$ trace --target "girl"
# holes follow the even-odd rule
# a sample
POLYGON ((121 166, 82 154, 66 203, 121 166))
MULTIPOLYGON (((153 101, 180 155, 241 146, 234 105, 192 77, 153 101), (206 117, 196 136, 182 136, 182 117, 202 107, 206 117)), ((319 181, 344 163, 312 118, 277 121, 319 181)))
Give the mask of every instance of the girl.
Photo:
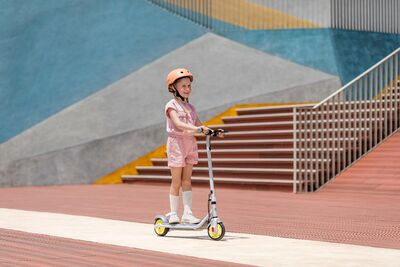
POLYGON ((192 212, 192 193, 191 178, 193 165, 198 163, 198 158, 197 144, 194 133, 206 133, 210 129, 203 125, 197 115, 194 106, 189 103, 188 99, 191 92, 191 84, 193 80, 193 76, 191 72, 183 68, 179 68, 170 72, 167 77, 167 85, 168 91, 172 93, 174 98, 167 103, 165 107, 165 113, 167 120, 167 130, 168 136, 167 145, 168 165, 170 168, 172 178, 169 197, 171 212, 166 215, 170 223, 179 223, 178 211, 179 199, 179 191, 182 186, 182 195, 184 211, 181 219, 181 223, 199 223, 200 219, 196 218, 192 212))

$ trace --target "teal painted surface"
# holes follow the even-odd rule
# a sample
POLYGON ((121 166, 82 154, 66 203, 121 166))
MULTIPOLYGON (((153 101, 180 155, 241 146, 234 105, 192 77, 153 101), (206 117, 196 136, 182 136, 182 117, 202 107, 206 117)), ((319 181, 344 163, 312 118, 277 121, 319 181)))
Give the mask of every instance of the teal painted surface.
POLYGON ((368 32, 336 30, 331 30, 332 38, 332 43, 334 48, 336 61, 341 79, 344 84, 352 80, 367 70, 400 46, 400 35, 396 34, 391 34, 368 32))
POLYGON ((339 76, 343 84, 347 83, 362 73, 388 54, 400 46, 400 35, 381 33, 330 29, 326 28, 322 29, 291 29, 269 30, 249 30, 193 12, 177 6, 173 7, 171 5, 172 11, 179 10, 181 15, 185 16, 189 19, 205 26, 211 29, 216 33, 259 50, 269 53, 302 65, 321 70, 328 73, 339 76))
POLYGON ((347 83, 362 73, 400 46, 400 35, 368 32, 325 29, 299 29, 297 30, 238 31, 219 32, 219 34, 252 47, 288 60, 335 75, 339 76, 343 84, 347 83))
POLYGON ((143 0, 87 0, 83 1, 79 0, 0 0, 0 143, 8 139, 113 82, 133 72, 146 64, 204 34, 206 30, 143 0))
POLYGON ((225 36, 239 42, 260 50, 280 57, 296 63, 318 69, 337 76, 338 72, 337 67, 335 62, 334 49, 332 45, 330 31, 326 29, 301 30, 294 30, 263 30, 241 31, 231 31, 219 33, 225 36))

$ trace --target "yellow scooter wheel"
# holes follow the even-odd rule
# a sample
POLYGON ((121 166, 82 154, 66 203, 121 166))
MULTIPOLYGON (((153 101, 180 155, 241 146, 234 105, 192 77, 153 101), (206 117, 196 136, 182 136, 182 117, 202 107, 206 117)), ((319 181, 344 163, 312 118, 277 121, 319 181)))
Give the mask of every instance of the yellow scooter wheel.
MULTIPOLYGON (((168 233, 169 229, 170 228, 160 227, 154 227, 154 229, 155 233, 159 236, 164 236, 168 233)), ((154 225, 164 224, 164 221, 161 219, 156 219, 154 223, 154 225)))
POLYGON ((211 229, 213 228, 210 224, 208 227, 208 235, 211 239, 216 241, 220 240, 224 237, 225 233, 225 228, 222 222, 221 222, 217 224, 216 229, 217 231, 214 232, 215 229, 211 229))

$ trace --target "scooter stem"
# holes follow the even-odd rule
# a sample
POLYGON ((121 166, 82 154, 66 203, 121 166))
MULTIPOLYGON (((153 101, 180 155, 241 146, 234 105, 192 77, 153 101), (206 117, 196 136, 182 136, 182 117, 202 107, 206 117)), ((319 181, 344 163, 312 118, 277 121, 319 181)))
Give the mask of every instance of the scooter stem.
POLYGON ((212 166, 211 151, 211 143, 210 139, 211 139, 210 135, 207 135, 206 138, 206 147, 207 151, 208 167, 209 171, 210 185, 210 189, 214 194, 214 183, 213 170, 212 166))
POLYGON ((218 217, 216 207, 216 199, 214 187, 214 180, 212 164, 211 151, 211 143, 210 138, 211 140, 211 135, 207 135, 206 138, 206 145, 208 162, 209 176, 210 187, 211 201, 210 205, 211 219, 213 218, 217 218, 218 217))

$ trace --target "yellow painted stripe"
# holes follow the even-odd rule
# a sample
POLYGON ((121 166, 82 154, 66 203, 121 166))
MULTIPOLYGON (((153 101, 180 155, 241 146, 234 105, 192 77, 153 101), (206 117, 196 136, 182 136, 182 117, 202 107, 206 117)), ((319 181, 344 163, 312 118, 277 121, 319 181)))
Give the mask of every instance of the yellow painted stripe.
POLYGON ((244 0, 220 0, 216 1, 202 0, 193 0, 189 1, 183 0, 166 0, 166 2, 174 6, 186 9, 200 14, 206 16, 210 16, 210 8, 207 7, 211 4, 211 14, 212 18, 237 26, 247 29, 253 30, 270 29, 283 29, 306 28, 320 28, 321 26, 313 22, 290 15, 278 10, 244 0))
MULTIPOLYGON (((166 158, 166 145, 163 145, 158 148, 147 154, 120 168, 113 172, 100 179, 95 182, 97 184, 113 184, 122 183, 121 176, 124 175, 134 175, 138 174, 135 166, 152 166, 151 158, 166 158)), ((228 109, 209 120, 204 123, 206 125, 224 124, 223 123, 222 117, 229 116, 237 116, 236 110, 240 108, 268 107, 275 106, 285 106, 299 104, 310 104, 308 103, 284 103, 286 104, 278 103, 272 103, 270 104, 242 104, 236 105, 228 109)))
POLYGON ((121 176, 124 175, 129 174, 134 175, 138 174, 137 169, 136 171, 136 166, 150 166, 152 165, 151 160, 151 158, 165 158, 166 145, 163 145, 158 148, 147 154, 122 167, 109 174, 102 178, 97 180, 94 184, 115 184, 122 183, 121 176))

